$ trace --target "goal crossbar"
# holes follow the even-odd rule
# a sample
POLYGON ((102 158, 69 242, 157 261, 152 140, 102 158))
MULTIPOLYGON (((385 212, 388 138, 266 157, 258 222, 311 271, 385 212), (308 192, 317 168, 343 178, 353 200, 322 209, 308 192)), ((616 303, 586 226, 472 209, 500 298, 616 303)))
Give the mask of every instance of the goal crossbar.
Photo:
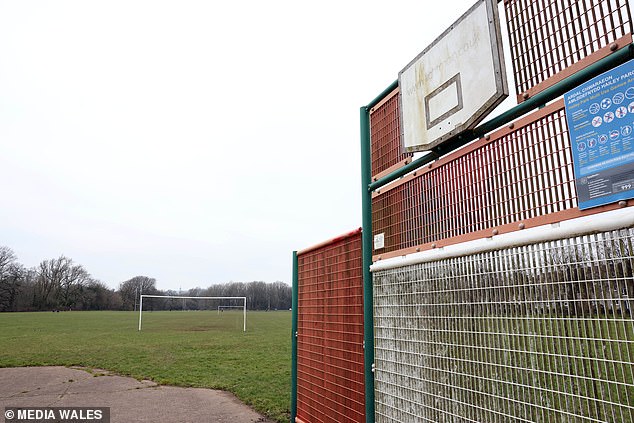
POLYGON ((140 295, 139 312, 139 323, 138 330, 141 331, 142 327, 142 318, 143 302, 143 298, 162 298, 167 299, 171 298, 176 299, 198 299, 221 300, 243 300, 243 332, 246 332, 246 321, 247 299, 246 297, 211 297, 189 296, 172 296, 150 295, 142 294, 140 295))

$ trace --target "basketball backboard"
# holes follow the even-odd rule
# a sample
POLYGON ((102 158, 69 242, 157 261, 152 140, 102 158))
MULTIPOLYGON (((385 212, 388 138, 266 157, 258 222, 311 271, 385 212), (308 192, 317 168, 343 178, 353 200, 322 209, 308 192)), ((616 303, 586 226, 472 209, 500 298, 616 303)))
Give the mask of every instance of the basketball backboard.
POLYGON ((497 4, 497 0, 478 0, 471 8, 399 73, 402 137, 405 149, 409 152, 429 150, 457 134, 474 127, 501 102, 509 95, 506 77, 497 4))

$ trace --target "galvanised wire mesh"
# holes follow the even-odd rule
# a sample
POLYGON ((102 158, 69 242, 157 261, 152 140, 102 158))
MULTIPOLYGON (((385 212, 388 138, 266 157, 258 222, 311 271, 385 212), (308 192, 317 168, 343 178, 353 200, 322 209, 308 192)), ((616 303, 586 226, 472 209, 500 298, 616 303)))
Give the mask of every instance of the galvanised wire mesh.
POLYGON ((571 154, 563 102, 557 102, 514 124, 514 129, 505 129, 493 134, 489 140, 481 139, 468 148, 461 150, 434 164, 432 168, 421 169, 414 175, 404 178, 390 187, 383 187, 372 200, 372 222, 374 234, 384 233, 385 246, 373 254, 382 254, 462 236, 516 222, 528 222, 532 219, 577 207, 577 200, 571 154))
POLYGON ((352 234, 336 239, 317 248, 298 253, 298 323, 297 346, 297 418, 304 423, 332 422, 365 422, 363 334, 363 295, 361 231, 352 234))
POLYGON ((374 176, 403 161, 412 156, 404 152, 401 141, 400 118, 399 91, 396 90, 390 94, 380 103, 370 111, 371 166, 371 174, 374 176))
POLYGON ((610 44, 631 33, 632 24, 628 0, 504 0, 513 67, 519 102, 524 93, 535 94, 555 83, 549 80, 574 65, 584 67, 599 58, 602 54, 592 55, 602 49, 609 49, 603 53, 609 54, 610 44))
POLYGON ((630 228, 506 249, 374 272, 375 378, 377 422, 633 422, 634 418, 634 229, 630 228))

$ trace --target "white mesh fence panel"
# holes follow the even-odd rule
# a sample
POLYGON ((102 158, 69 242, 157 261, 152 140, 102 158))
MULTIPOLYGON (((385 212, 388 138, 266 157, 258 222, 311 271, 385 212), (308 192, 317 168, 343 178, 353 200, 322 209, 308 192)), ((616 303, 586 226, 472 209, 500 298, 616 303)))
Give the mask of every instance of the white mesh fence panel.
POLYGON ((376 422, 634 422, 634 275, 634 229, 619 230, 373 272, 374 292, 376 422))

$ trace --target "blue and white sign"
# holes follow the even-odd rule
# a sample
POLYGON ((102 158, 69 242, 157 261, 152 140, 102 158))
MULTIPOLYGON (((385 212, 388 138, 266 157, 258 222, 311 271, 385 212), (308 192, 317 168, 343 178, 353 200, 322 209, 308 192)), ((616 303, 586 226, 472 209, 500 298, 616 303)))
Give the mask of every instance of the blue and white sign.
POLYGON ((571 142, 574 168, 579 205, 579 209, 586 209, 634 197, 634 59, 595 78, 565 94, 565 108, 571 142))

